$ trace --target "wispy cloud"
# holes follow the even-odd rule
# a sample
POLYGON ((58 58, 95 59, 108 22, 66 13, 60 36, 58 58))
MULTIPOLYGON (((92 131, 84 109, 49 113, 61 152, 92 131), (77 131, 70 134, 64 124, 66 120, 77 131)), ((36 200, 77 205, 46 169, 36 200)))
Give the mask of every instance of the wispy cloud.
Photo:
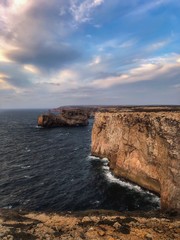
POLYGON ((105 51, 109 49, 117 49, 130 48, 134 46, 135 46, 135 45, 138 41, 138 40, 134 38, 130 39, 132 38, 128 38, 125 40, 121 40, 117 38, 113 39, 111 39, 107 41, 103 42, 98 46, 97 47, 99 51, 105 51))
POLYGON ((71 5, 70 10, 74 19, 77 24, 82 23, 84 23, 90 21, 93 10, 102 4, 103 4, 104 0, 86 0, 82 2, 83 1, 75 0, 71 0, 71 5))
POLYGON ((154 59, 154 63, 152 63, 152 59, 149 59, 149 63, 143 63, 137 67, 129 69, 128 71, 117 76, 108 76, 107 78, 99 79, 94 80, 90 85, 99 88, 109 88, 115 85, 123 84, 127 84, 135 82, 146 81, 157 79, 163 79, 161 80, 168 78, 180 75, 180 64, 177 62, 178 56, 169 56, 167 57, 154 59))
POLYGON ((160 49, 164 47, 170 43, 170 39, 166 39, 168 40, 165 40, 153 43, 146 48, 147 51, 155 51, 160 49))
POLYGON ((146 3, 141 5, 139 5, 133 10, 129 13, 128 12, 128 16, 132 16, 143 15, 150 11, 151 11, 160 7, 163 5, 164 5, 170 2, 170 0, 155 0, 151 1, 146 1, 146 3))

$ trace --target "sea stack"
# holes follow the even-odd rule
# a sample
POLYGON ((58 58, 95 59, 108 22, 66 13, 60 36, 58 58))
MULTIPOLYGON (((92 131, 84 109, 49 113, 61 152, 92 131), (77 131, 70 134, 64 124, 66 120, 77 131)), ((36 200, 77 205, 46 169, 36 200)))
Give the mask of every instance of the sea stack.
POLYGON ((88 115, 83 111, 79 109, 74 109, 76 110, 64 110, 59 114, 55 114, 49 113, 40 115, 38 118, 38 126, 40 126, 46 128, 55 127, 74 126, 87 126, 88 124, 88 115))
POLYGON ((180 210, 180 128, 180 107, 168 107, 170 108, 156 107, 152 108, 145 107, 139 108, 128 108, 111 112, 98 112, 95 116, 95 120, 92 132, 92 147, 91 151, 93 155, 100 157, 107 157, 110 162, 110 167, 115 175, 131 181, 147 189, 160 194, 161 198, 161 208, 164 210, 180 210))

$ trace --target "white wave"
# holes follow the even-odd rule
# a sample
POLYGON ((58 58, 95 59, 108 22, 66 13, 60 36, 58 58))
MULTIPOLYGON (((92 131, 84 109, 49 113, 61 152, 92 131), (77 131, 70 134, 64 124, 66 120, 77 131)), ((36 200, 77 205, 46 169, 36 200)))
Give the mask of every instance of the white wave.
POLYGON ((103 170, 109 170, 110 169, 108 165, 104 165, 102 166, 103 170))
POLYGON ((104 166, 105 165, 108 165, 109 161, 108 158, 102 158, 91 155, 89 155, 88 158, 90 160, 98 160, 102 162, 104 166))
POLYGON ((118 184, 131 190, 133 190, 140 193, 140 194, 145 195, 150 197, 151 201, 151 202, 155 203, 160 204, 160 198, 154 194, 150 192, 147 190, 142 189, 141 187, 131 183, 124 181, 121 180, 117 178, 112 174, 108 168, 107 169, 103 168, 106 166, 101 167, 105 170, 104 173, 106 178, 109 182, 118 184))
POLYGON ((106 158, 101 159, 100 160, 103 164, 104 166, 108 166, 109 162, 110 161, 106 158))
MULTIPOLYGON (((151 196, 151 202, 158 204, 159 204, 159 208, 160 206, 160 198, 157 196, 153 194, 151 196)), ((147 194, 150 194, 150 192, 147 192, 147 194)))
POLYGON ((79 148, 74 148, 74 152, 75 151, 79 150, 79 148))
POLYGON ((12 209, 12 205, 8 205, 8 206, 3 207, 3 209, 12 209))
POLYGON ((32 177, 33 176, 25 175, 24 178, 31 179, 32 177))
POLYGON ((100 158, 95 156, 89 155, 88 158, 90 160, 98 160, 99 159, 100 161, 100 158))
POLYGON ((25 148, 26 152, 30 152, 31 150, 27 147, 25 148))
POLYGON ((115 183, 116 183, 124 187, 126 187, 132 190, 135 190, 139 192, 144 191, 139 186, 131 184, 131 183, 123 181, 119 179, 112 175, 112 174, 109 170, 105 172, 106 179, 110 182, 115 183))
POLYGON ((123 181, 118 178, 115 177, 111 172, 109 166, 109 162, 108 158, 101 158, 90 155, 89 157, 88 155, 88 159, 93 160, 98 160, 102 162, 102 168, 106 178, 109 182, 115 183, 134 191, 139 192, 139 193, 150 197, 151 201, 154 203, 160 204, 160 198, 156 195, 152 193, 147 190, 145 190, 139 186, 131 183, 129 182, 123 181))
POLYGON ((44 127, 36 125, 35 128, 40 129, 44 127))
POLYGON ((26 166, 21 166, 22 169, 27 169, 31 167, 30 165, 26 166))

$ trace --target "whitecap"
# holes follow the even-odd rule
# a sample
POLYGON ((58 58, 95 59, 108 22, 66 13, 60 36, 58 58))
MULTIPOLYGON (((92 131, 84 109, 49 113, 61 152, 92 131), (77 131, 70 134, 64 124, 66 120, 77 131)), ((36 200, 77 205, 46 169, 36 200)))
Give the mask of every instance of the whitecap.
POLYGON ((40 129, 44 127, 36 125, 35 128, 40 129))
POLYGON ((108 158, 103 158, 99 160, 104 164, 102 165, 106 166, 110 163, 109 162, 108 158))
POLYGON ((23 177, 29 179, 32 178, 31 176, 27 175, 26 175, 23 177))
POLYGON ((147 190, 142 189, 141 187, 136 185, 129 182, 124 181, 119 179, 120 178, 117 178, 112 174, 108 168, 103 168, 106 166, 102 166, 103 170, 105 170, 104 173, 106 178, 110 183, 114 183, 118 184, 123 187, 125 187, 131 190, 133 190, 140 193, 140 194, 144 195, 149 196, 149 197, 151 201, 152 202, 158 204, 160 204, 160 198, 156 195, 152 193, 147 190))
POLYGON ((110 169, 108 165, 105 165, 101 167, 105 170, 109 170, 110 169))
POLYGON ((3 209, 12 209, 12 205, 8 205, 8 206, 3 207, 3 209))
POLYGON ((27 169, 31 167, 30 165, 26 166, 21 166, 22 169, 27 169))
POLYGON ((98 160, 99 159, 100 161, 100 158, 95 156, 89 155, 88 158, 90 160, 98 160))
POLYGON ((104 157, 103 159, 102 157, 102 161, 106 161, 104 162, 108 161, 109 162, 108 158, 104 157))
POLYGON ((94 201, 93 200, 92 204, 98 206, 100 203, 100 201, 98 200, 94 201))

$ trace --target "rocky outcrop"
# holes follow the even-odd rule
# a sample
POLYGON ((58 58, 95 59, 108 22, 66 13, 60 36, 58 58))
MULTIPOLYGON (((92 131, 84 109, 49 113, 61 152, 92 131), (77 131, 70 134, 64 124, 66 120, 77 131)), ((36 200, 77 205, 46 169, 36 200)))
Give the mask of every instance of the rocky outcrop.
POLYGON ((50 113, 46 114, 43 114, 38 117, 38 126, 45 127, 54 127, 73 126, 84 126, 88 125, 88 115, 81 110, 77 110, 77 109, 75 110, 63 110, 60 115, 59 113, 58 115, 50 113))
POLYGON ((35 239, 68 240, 115 240, 119 239, 124 240, 157 240, 159 239, 164 240, 171 239, 178 240, 180 232, 180 223, 178 216, 172 217, 158 213, 123 213, 111 211, 90 211, 70 213, 61 213, 57 214, 53 213, 23 212, 18 212, 4 209, 0 211, 0 239, 5 240, 35 239))
POLYGON ((129 109, 110 113, 96 113, 92 134, 92 154, 101 157, 107 157, 110 161, 110 167, 113 171, 115 175, 134 182, 145 188, 160 194, 161 198, 161 205, 162 209, 180 209, 180 137, 180 108, 171 109, 163 111, 163 108, 152 110, 154 109, 142 108, 144 109, 136 110, 129 109))

